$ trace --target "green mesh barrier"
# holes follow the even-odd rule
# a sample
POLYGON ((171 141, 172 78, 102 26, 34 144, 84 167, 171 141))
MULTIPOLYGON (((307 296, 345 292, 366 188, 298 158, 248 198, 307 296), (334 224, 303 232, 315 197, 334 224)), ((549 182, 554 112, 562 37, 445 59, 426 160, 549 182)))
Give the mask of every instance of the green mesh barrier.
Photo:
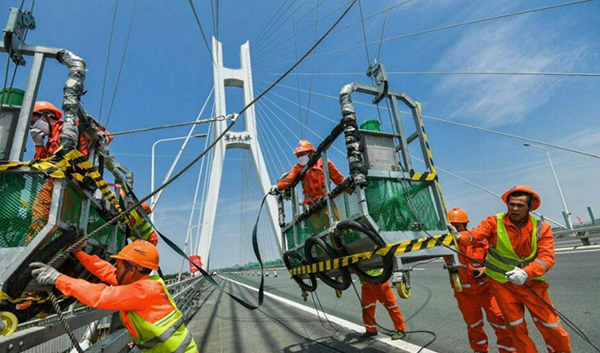
MULTIPOLYGON (((88 222, 87 233, 89 234, 97 229, 106 223, 94 207, 90 207, 88 222)), ((108 226, 99 233, 92 238, 103 244, 111 244, 112 238, 114 231, 114 226, 108 226)), ((119 239, 117 239, 117 245, 121 244, 120 243, 119 239)))
POLYGON ((412 182, 406 181, 402 182, 398 180, 368 178, 368 186, 365 191, 369 213, 374 220, 383 231, 430 230, 442 230, 443 227, 435 209, 432 197, 429 191, 428 183, 424 182, 412 182))
POLYGON ((0 173, 0 248, 20 247, 25 245, 31 241, 34 237, 44 226, 47 222, 52 193, 52 182, 44 180, 43 176, 36 174, 6 173, 0 173))
POLYGON ((61 220, 66 223, 71 225, 78 226, 80 222, 81 211, 82 207, 81 206, 83 199, 82 195, 81 197, 67 182, 67 186, 64 193, 61 214, 61 220))

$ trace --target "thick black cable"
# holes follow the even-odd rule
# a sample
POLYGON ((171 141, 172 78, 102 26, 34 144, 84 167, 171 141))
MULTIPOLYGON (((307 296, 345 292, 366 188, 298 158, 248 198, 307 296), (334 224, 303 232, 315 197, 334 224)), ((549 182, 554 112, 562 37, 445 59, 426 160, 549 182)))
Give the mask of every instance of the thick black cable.
POLYGON ((109 40, 107 52, 105 66, 101 91, 101 96, 99 109, 98 120, 101 121, 102 115, 103 105, 107 75, 109 66, 111 50, 112 48, 113 38, 116 20, 118 9, 119 0, 115 0, 115 4, 109 40))
POLYGON ((126 36, 124 50, 121 58, 120 65, 115 86, 112 97, 107 118, 105 125, 105 128, 107 128, 110 120, 113 108, 116 98, 119 86, 125 59, 127 52, 129 44, 131 31, 137 6, 137 0, 133 0, 133 7, 130 18, 128 29, 126 36))
POLYGON ((203 40, 208 51, 212 61, 215 66, 216 64, 213 55, 212 51, 206 37, 205 33, 193 2, 193 0, 188 0, 189 3, 194 17, 197 24, 202 35, 203 40))

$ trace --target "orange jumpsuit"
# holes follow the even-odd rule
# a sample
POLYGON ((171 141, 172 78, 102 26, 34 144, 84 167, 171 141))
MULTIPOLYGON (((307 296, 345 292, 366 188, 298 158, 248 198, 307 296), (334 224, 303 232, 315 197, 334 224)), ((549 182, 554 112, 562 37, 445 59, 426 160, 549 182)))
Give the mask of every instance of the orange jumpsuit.
POLYGON ((130 320, 127 311, 134 311, 145 320, 152 323, 163 318, 175 309, 171 303, 159 282, 147 279, 147 276, 133 283, 126 285, 118 285, 114 266, 94 255, 89 255, 82 251, 78 251, 75 255, 86 269, 108 285, 101 283, 91 283, 82 279, 77 279, 64 275, 60 275, 54 284, 65 296, 72 296, 89 307, 106 310, 117 310, 121 312, 120 316, 125 327, 133 337, 138 338, 139 334, 130 320))
MULTIPOLYGON (((302 180, 302 184, 305 204, 312 203, 326 194, 325 181, 323 169, 323 162, 321 158, 308 172, 307 172, 302 180)), ((284 190, 290 187, 292 183, 303 168, 301 164, 296 164, 285 178, 279 181, 277 185, 280 190, 284 190)), ((332 161, 328 161, 329 173, 330 178, 337 186, 344 181, 345 177, 341 174, 332 161)))
POLYGON ((389 282, 389 281, 382 284, 376 284, 365 282, 361 285, 361 291, 362 315, 367 332, 377 332, 377 326, 375 321, 376 305, 377 301, 381 302, 387 310, 394 324, 395 329, 399 331, 405 331, 405 325, 404 320, 400 309, 396 303, 396 299, 389 282))
MULTIPOLYGON (((503 316, 499 308, 496 300, 489 285, 490 278, 484 274, 476 278, 473 272, 474 266, 473 262, 459 254, 459 260, 464 267, 460 267, 459 272, 463 288, 462 292, 455 292, 454 295, 457 300, 458 305, 467 326, 467 331, 470 347, 475 351, 488 352, 488 338, 484 329, 484 320, 482 310, 485 311, 487 320, 495 331, 497 338, 497 345, 500 353, 515 352, 509 332, 507 330, 503 316)), ((485 262, 488 245, 486 240, 482 241, 478 241, 471 245, 467 246, 460 246, 459 251, 480 262, 485 262)))
MULTIPOLYGON (((524 308, 528 309, 536 326, 542 335, 546 344, 548 353, 571 352, 569 336, 561 324, 557 314, 537 297, 541 297, 547 303, 552 305, 548 292, 548 284, 544 281, 531 280, 531 278, 543 275, 554 265, 554 240, 551 229, 547 223, 543 223, 541 229, 541 236, 537 242, 537 252, 535 260, 523 268, 529 278, 523 287, 509 282, 502 284, 494 280, 490 281, 492 291, 503 314, 515 346, 519 353, 526 353, 537 352, 535 345, 529 336, 524 316, 524 308), (533 294, 530 290, 534 291, 537 296, 533 294)), ((525 257, 531 254, 531 235, 534 228, 530 217, 526 226, 521 230, 511 222, 506 214, 503 219, 512 246, 516 254, 521 257, 525 257)), ((488 240, 490 245, 495 246, 497 242, 497 220, 495 214, 484 220, 478 227, 466 232, 461 232, 460 244, 462 246, 474 241, 488 240)))

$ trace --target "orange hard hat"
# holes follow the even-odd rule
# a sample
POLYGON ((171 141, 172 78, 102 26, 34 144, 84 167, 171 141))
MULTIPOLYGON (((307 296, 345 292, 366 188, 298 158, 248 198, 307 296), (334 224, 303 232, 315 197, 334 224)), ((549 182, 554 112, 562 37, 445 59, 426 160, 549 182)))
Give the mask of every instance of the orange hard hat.
POLYGON ((316 151, 314 147, 309 141, 305 140, 300 140, 297 145, 294 151, 294 153, 296 156, 300 154, 302 154, 306 152, 312 152, 314 153, 316 151))
POLYGON ((142 203, 142 207, 148 216, 149 215, 152 213, 152 209, 150 205, 148 203, 144 202, 142 203))
POLYGON ((49 111, 53 112, 55 116, 59 119, 61 119, 63 114, 62 113, 58 108, 51 103, 44 101, 37 101, 34 106, 34 108, 33 112, 36 112, 40 113, 43 111, 49 111))
POLYGON ((533 211, 539 208, 541 204, 541 199, 539 195, 531 188, 526 186, 520 185, 518 185, 513 187, 507 191, 502 195, 502 200, 506 203, 504 204, 508 204, 508 200, 510 195, 516 192, 523 192, 531 195, 533 199, 531 205, 531 211, 533 211))
POLYGON ((466 211, 458 207, 453 207, 455 208, 450 209, 447 214, 448 220, 451 223, 467 223, 470 221, 468 217, 468 215, 466 211))
POLYGON ((127 261, 147 269, 157 270, 159 265, 159 254, 157 248, 151 243, 145 240, 137 239, 126 246, 116 255, 110 255, 111 258, 127 261))

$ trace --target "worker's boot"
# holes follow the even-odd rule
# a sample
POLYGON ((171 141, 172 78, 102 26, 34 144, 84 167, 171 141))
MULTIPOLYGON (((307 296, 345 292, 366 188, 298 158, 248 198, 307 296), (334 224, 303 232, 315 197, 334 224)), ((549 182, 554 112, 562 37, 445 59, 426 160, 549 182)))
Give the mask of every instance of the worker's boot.
POLYGON ((377 335, 378 333, 377 331, 373 332, 368 332, 368 331, 364 333, 358 338, 363 339, 365 339, 373 337, 377 335))
POLYGON ((397 331, 396 333, 391 336, 392 341, 393 340, 397 340, 405 338, 406 335, 404 331, 397 331))

